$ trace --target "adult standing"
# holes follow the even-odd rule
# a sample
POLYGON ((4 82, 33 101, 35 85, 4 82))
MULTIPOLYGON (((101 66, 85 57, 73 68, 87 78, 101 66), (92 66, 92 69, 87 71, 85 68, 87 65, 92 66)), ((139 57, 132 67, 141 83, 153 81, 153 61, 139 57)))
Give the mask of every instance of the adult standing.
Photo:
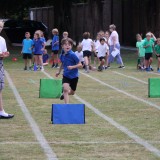
POLYGON ((110 64, 113 63, 115 58, 116 58, 117 62, 117 64, 119 64, 121 65, 117 68, 125 68, 124 64, 123 63, 122 58, 120 54, 120 47, 119 36, 116 30, 116 26, 113 24, 109 26, 109 31, 110 29, 111 34, 108 41, 110 48, 110 53, 108 59, 108 67, 106 68, 110 68, 110 64))
MULTIPOLYGON (((4 38, 0 36, 0 119, 9 119, 14 117, 14 115, 13 114, 9 114, 5 112, 3 108, 2 95, 2 91, 4 87, 4 75, 3 60, 4 58, 9 56, 9 52, 7 52, 6 43, 4 38)), ((4 24, 1 20, 0 23, 0 34, 2 30, 4 25, 4 24)))

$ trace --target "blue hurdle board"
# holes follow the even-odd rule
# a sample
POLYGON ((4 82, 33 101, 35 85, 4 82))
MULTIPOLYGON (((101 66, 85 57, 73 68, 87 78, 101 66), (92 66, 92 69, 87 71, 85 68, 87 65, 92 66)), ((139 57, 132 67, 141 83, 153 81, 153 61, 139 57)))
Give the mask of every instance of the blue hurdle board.
POLYGON ((83 104, 52 104, 51 118, 52 124, 85 124, 85 105, 83 104))

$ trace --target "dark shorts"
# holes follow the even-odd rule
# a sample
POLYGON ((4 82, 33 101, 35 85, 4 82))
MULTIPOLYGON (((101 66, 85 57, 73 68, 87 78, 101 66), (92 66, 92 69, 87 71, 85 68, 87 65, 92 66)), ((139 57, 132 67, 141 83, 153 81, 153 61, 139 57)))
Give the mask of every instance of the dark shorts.
POLYGON ((64 76, 63 75, 62 83, 65 84, 63 83, 68 83, 73 91, 76 91, 78 81, 78 77, 76 78, 71 79, 64 76))
POLYGON ((83 57, 88 57, 88 59, 91 55, 91 51, 83 51, 83 57))
POLYGON ((105 57, 99 57, 99 59, 100 61, 105 60, 105 57))
POLYGON ((24 53, 23 54, 23 59, 32 59, 32 54, 24 53))
POLYGON ((160 55, 157 56, 156 54, 157 59, 158 58, 160 58, 160 55))
POLYGON ((57 55, 59 51, 57 50, 52 50, 52 53, 56 55, 57 55))
POLYGON ((145 53, 145 60, 149 60, 152 56, 153 53, 145 53))
POLYGON ((42 56, 42 54, 34 54, 34 56, 42 56))

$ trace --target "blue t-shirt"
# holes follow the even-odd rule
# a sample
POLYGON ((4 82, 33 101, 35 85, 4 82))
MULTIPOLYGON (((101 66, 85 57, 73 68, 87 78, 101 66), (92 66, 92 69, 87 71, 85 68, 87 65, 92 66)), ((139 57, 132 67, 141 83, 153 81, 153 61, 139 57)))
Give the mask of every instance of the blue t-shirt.
POLYGON ((36 40, 33 40, 34 46, 34 54, 43 54, 42 48, 43 48, 44 43, 42 39, 40 38, 36 40))
POLYGON ((46 41, 45 37, 41 37, 42 40, 45 44, 46 42, 46 41))
POLYGON ((32 54, 32 49, 30 49, 33 45, 33 40, 31 39, 25 39, 22 41, 23 49, 22 50, 23 54, 32 54))
POLYGON ((52 50, 54 51, 55 50, 59 50, 59 37, 58 35, 54 35, 53 39, 52 40, 52 50), (55 44, 55 42, 58 42, 58 43, 55 44))
POLYGON ((71 79, 76 78, 79 76, 78 73, 78 68, 70 70, 66 67, 71 66, 73 66, 78 64, 79 62, 79 60, 75 53, 71 50, 65 54, 61 54, 60 57, 61 63, 62 61, 63 69, 64 69, 63 76, 64 76, 71 79))
POLYGON ((43 63, 46 63, 48 60, 49 59, 49 55, 47 54, 43 54, 43 63))

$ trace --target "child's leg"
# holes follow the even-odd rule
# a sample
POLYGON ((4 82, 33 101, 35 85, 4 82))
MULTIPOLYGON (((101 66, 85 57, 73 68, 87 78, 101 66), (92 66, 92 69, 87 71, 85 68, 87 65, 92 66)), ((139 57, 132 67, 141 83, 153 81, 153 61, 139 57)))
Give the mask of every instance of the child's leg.
POLYGON ((102 59, 100 63, 100 65, 102 68, 105 62, 105 59, 102 59))
POLYGON ((52 63, 52 67, 56 66, 55 65, 54 60, 54 52, 52 52, 51 57, 52 63))
POLYGON ((27 59, 24 59, 24 62, 26 68, 27 66, 27 59))
POLYGON ((56 55, 56 67, 58 67, 58 52, 56 55))
POLYGON ((160 69, 160 57, 158 57, 158 69, 160 69))
POLYGON ((94 57, 94 67, 96 68, 97 61, 97 57, 95 55, 94 57))
POLYGON ((42 55, 39 55, 38 57, 40 66, 44 66, 43 65, 42 55))
POLYGON ((150 56, 149 62, 149 66, 152 64, 153 60, 152 56, 151 58, 150 56))
POLYGON ((84 58, 85 65, 85 69, 88 73, 89 71, 89 59, 86 55, 84 58))
POLYGON ((70 103, 69 102, 69 96, 70 90, 69 83, 63 83, 63 93, 65 105, 66 104, 70 103))
POLYGON ((145 61, 146 67, 147 68, 149 68, 149 60, 146 59, 145 61))
POLYGON ((38 55, 34 55, 34 59, 36 67, 38 64, 38 55))
POLYGON ((105 59, 106 64, 105 64, 107 68, 108 64, 108 55, 107 53, 105 59))
POLYGON ((40 55, 38 56, 39 60, 40 69, 43 70, 44 68, 43 69, 43 64, 42 55, 40 55))
POLYGON ((28 59, 28 66, 31 67, 31 59, 28 59))

